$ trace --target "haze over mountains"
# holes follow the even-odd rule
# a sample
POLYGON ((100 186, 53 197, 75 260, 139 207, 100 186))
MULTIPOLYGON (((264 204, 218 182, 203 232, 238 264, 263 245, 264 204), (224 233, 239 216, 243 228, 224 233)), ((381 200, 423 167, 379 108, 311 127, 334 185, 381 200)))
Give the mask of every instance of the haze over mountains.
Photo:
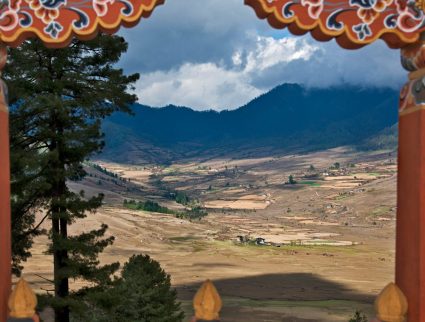
POLYGON ((106 136, 106 146, 101 158, 117 162, 134 163, 148 162, 165 163, 184 158, 197 157, 216 157, 221 155, 242 154, 246 156, 260 156, 278 152, 296 152, 330 148, 345 145, 353 145, 364 148, 395 147, 398 98, 398 91, 391 89, 366 89, 344 85, 338 88, 318 89, 307 89, 297 84, 285 84, 275 88, 236 110, 217 112, 213 111, 199 112, 186 107, 169 106, 161 108, 154 108, 137 104, 133 106, 134 116, 118 113, 107 119, 103 125, 106 136))

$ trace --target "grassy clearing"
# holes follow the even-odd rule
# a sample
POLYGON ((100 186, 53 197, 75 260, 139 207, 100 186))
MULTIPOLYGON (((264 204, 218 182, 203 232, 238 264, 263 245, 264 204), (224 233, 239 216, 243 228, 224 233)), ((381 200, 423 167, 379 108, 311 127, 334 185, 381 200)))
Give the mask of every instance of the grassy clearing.
POLYGON ((377 177, 381 175, 380 173, 376 173, 370 172, 372 173, 367 173, 367 175, 377 177))
MULTIPOLYGON (((276 300, 256 300, 243 298, 229 297, 223 297, 223 304, 224 308, 246 308, 250 310, 266 311, 281 314, 288 314, 292 315, 298 312, 301 313, 308 311, 312 313, 316 311, 318 315, 329 314, 340 316, 344 321, 348 321, 357 309, 372 318, 374 315, 373 305, 367 303, 363 303, 355 301, 343 300, 330 300, 308 301, 276 300)), ((183 309, 188 317, 193 314, 192 302, 188 300, 181 301, 183 309)))
POLYGON ((298 184, 311 186, 315 187, 319 187, 322 185, 319 182, 315 181, 299 181, 298 184))
POLYGON ((230 243, 224 244, 221 242, 217 245, 223 248, 230 248, 229 246, 233 247, 244 248, 250 251, 260 251, 263 253, 270 253, 293 252, 317 254, 349 254, 353 255, 358 254, 362 252, 358 247, 358 245, 340 246, 328 244, 324 245, 325 244, 298 244, 296 243, 277 246, 261 245, 257 245, 254 243, 238 244, 240 243, 230 243))
POLYGON ((192 247, 192 251, 196 253, 196 252, 200 252, 208 249, 207 245, 204 243, 200 242, 196 242, 191 244, 192 247))
POLYGON ((342 193, 340 194, 333 199, 334 200, 338 201, 348 199, 348 198, 353 195, 351 195, 347 193, 342 193))
POLYGON ((177 245, 188 247, 186 246, 192 247, 192 252, 200 252, 208 249, 208 244, 205 242, 200 240, 200 238, 195 236, 176 236, 174 237, 167 238, 176 245, 174 246, 179 246, 177 245))
POLYGON ((347 254, 348 253, 353 254, 361 252, 356 248, 356 246, 355 245, 351 246, 345 246, 325 245, 282 245, 280 248, 274 247, 276 250, 276 248, 284 251, 301 251, 315 253, 343 253, 347 254))
POLYGON ((300 308, 307 307, 311 308, 334 309, 340 309, 357 307, 368 307, 372 305, 365 303, 360 303, 355 301, 343 300, 317 300, 319 301, 309 300, 302 301, 296 300, 258 300, 238 298, 224 298, 224 302, 231 306, 241 305, 253 307, 290 307, 288 308, 296 307, 300 308))
POLYGON ((177 236, 168 238, 170 241, 182 242, 198 240, 200 239, 198 237, 188 236, 177 236))
POLYGON ((371 215, 374 217, 379 217, 385 215, 386 215, 391 212, 391 207, 387 206, 379 206, 373 210, 371 215))

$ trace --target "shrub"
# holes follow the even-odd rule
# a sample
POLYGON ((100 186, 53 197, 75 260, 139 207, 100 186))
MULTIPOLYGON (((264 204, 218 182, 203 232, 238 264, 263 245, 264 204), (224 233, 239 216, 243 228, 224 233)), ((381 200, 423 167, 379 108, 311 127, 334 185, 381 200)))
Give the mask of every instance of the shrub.
POLYGON ((88 322, 121 322, 125 321, 134 322, 180 322, 184 320, 184 315, 177 300, 177 294, 175 290, 171 288, 170 277, 160 266, 158 262, 152 259, 147 255, 133 255, 124 266, 122 272, 122 277, 116 280, 113 285, 105 289, 87 293, 86 297, 89 308, 80 319, 73 320, 88 322))
POLYGON ((360 311, 356 311, 354 314, 354 316, 347 322, 368 322, 368 319, 365 314, 360 311))
POLYGON ((184 216, 185 217, 189 219, 197 219, 199 220, 208 215, 208 213, 203 208, 199 207, 193 207, 193 208, 185 213, 184 216))
POLYGON ((286 184, 290 184, 293 185, 297 183, 294 178, 293 175, 290 175, 288 178, 288 182, 287 180, 286 184))
POLYGON ((184 192, 180 192, 180 191, 175 194, 175 201, 183 205, 188 205, 190 203, 190 199, 184 192))

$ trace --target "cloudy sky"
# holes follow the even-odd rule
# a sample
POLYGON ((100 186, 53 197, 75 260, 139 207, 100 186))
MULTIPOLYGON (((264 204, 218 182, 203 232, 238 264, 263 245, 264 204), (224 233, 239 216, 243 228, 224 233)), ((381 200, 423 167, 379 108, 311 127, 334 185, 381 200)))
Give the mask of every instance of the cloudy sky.
POLYGON ((381 87, 386 86, 396 88, 403 83, 406 75, 399 64, 399 54, 397 50, 389 50, 382 41, 356 51, 344 50, 338 47, 335 42, 318 43, 309 36, 293 37, 285 30, 274 30, 264 21, 258 19, 251 8, 243 5, 243 0, 166 0, 166 4, 157 8, 151 17, 132 29, 126 29, 119 32, 129 41, 129 50, 123 58, 121 65, 128 72, 138 72, 142 75, 136 87, 140 103, 158 107, 170 104, 191 107, 198 110, 214 109, 218 110, 238 108, 259 95, 282 83, 299 83, 309 87, 326 87, 347 84, 381 87))

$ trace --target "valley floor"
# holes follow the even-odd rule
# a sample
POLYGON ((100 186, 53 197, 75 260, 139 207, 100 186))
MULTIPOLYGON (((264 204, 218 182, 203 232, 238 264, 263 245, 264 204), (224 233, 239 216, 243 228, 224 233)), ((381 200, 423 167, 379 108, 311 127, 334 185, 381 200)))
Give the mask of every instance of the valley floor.
MULTIPOLYGON (((191 300, 202 281, 212 279, 225 302, 221 321, 308 321, 325 322, 348 321, 357 309, 373 317, 373 300, 383 287, 394 279, 394 259, 396 168, 394 153, 360 153, 341 148, 317 153, 257 159, 236 159, 193 160, 166 167, 151 165, 125 165, 98 161, 102 167, 122 178, 115 183, 111 177, 92 168, 89 176, 84 182, 70 184, 74 190, 84 189, 89 194, 106 193, 105 205, 97 212, 72 226, 71 233, 96 227, 103 223, 109 224, 109 234, 116 236, 116 242, 101 255, 102 263, 117 261, 123 263, 134 253, 150 254, 170 274, 186 312, 192 315, 191 300), (127 209, 123 205, 124 199, 153 200, 172 209, 181 210, 183 206, 167 197, 168 191, 183 191, 193 200, 207 208, 209 215, 200 220, 179 219, 169 215, 127 209), (296 184, 285 184, 291 174, 296 184)), ((33 256, 25 266, 24 275, 40 293, 53 288, 46 280, 52 277, 52 259, 45 254, 47 237, 39 237, 34 245, 33 256)), ((72 287, 77 288, 82 286, 77 280, 72 287)))

